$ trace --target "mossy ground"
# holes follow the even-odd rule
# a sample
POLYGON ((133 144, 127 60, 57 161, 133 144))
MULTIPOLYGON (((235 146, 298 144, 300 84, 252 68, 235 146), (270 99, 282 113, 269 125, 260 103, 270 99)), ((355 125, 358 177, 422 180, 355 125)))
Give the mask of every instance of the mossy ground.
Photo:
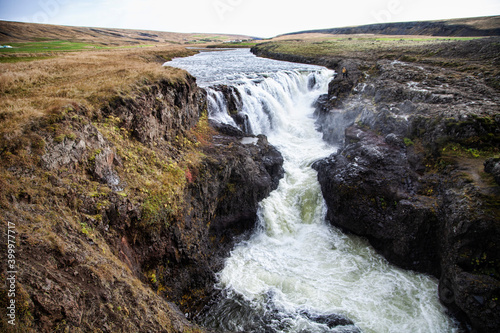
POLYGON ((96 45, 87 43, 79 42, 74 42, 59 40, 55 41, 44 41, 32 42, 10 43, 9 44, 12 48, 0 48, 0 54, 28 53, 49 52, 57 52, 74 51, 78 51, 86 49, 102 49, 107 48, 101 45, 96 45))

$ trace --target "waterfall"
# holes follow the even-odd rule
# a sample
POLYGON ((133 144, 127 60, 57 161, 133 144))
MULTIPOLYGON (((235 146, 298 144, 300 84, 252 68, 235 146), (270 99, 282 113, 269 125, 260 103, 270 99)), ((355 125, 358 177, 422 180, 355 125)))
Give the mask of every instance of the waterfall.
POLYGON ((222 92, 211 89, 207 89, 207 100, 208 114, 210 118, 219 122, 228 124, 235 127, 238 127, 234 120, 230 117, 227 106, 226 100, 222 92))
MULTIPOLYGON (((270 136, 277 135, 284 130, 297 132, 297 129, 287 128, 291 123, 288 119, 294 116, 294 111, 308 108, 317 97, 319 92, 324 92, 333 73, 325 69, 307 73, 296 71, 284 71, 245 78, 239 78, 238 83, 233 87, 232 98, 236 100, 241 100, 242 107, 239 111, 240 118, 248 120, 248 127, 241 126, 240 129, 254 135, 263 134, 270 136), (305 104, 297 108, 297 103, 305 104)), ((215 120, 232 125, 237 126, 230 116, 224 94, 220 91, 207 87, 209 116, 215 120)))
POLYGON ((217 273, 218 286, 223 296, 200 321, 209 328, 226 331, 277 332, 457 332, 456 325, 447 315, 437 296, 437 281, 431 277, 403 270, 391 265, 371 248, 365 239, 346 235, 325 222, 326 208, 315 171, 310 167, 313 162, 334 152, 336 148, 325 143, 315 128, 312 105, 320 95, 326 93, 329 81, 335 73, 321 67, 300 65, 256 58, 243 50, 200 55, 198 65, 192 56, 187 65, 176 65, 191 71, 206 87, 209 98, 209 115, 212 119, 235 126, 236 122, 228 113, 228 96, 209 86, 220 84, 232 86, 230 98, 239 99, 240 113, 249 125, 243 128, 250 134, 265 134, 271 144, 278 148, 284 157, 285 176, 281 179, 278 188, 259 204, 258 227, 250 238, 237 245, 226 260, 223 270, 217 273), (221 73, 222 68, 237 67, 238 72, 221 73), (227 65, 228 61, 238 61, 237 65, 227 65))

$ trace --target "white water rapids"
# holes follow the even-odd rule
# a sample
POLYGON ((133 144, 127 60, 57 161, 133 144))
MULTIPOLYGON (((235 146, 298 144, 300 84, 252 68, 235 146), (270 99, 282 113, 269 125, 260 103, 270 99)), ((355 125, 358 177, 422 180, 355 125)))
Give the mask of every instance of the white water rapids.
POLYGON ((213 119, 235 125, 229 114, 222 94, 209 88, 213 84, 233 85, 239 92, 243 103, 241 113, 247 115, 253 134, 265 134, 269 140, 283 155, 285 174, 277 189, 261 202, 258 213, 259 225, 250 238, 237 245, 226 260, 224 269, 218 273, 218 286, 225 294, 202 321, 205 326, 222 331, 279 332, 437 332, 458 332, 456 325, 447 315, 437 296, 437 281, 428 276, 396 268, 375 252, 365 240, 344 234, 325 221, 325 205, 315 171, 310 167, 313 162, 334 152, 336 148, 325 143, 315 129, 312 104, 318 96, 325 93, 333 72, 321 67, 256 58, 247 49, 216 52, 204 52, 189 58, 175 59, 165 65, 184 68, 196 77, 200 85, 207 88, 209 99, 209 114, 213 119))

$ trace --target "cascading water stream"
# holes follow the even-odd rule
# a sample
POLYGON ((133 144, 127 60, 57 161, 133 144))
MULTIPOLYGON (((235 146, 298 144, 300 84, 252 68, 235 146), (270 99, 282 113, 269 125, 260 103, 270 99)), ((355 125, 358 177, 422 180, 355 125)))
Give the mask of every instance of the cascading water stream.
POLYGON ((241 113, 245 115, 253 134, 265 134, 273 145, 279 149, 284 158, 285 175, 276 190, 260 203, 257 229, 249 239, 237 245, 226 262, 223 270, 218 273, 218 286, 225 296, 216 303, 201 322, 208 327, 223 331, 286 332, 457 332, 455 324, 447 315, 437 296, 437 282, 433 278, 396 268, 376 253, 364 239, 345 235, 325 222, 325 207, 316 173, 310 166, 313 162, 334 152, 336 148, 326 144, 315 129, 312 105, 319 95, 325 93, 333 73, 323 68, 257 58, 245 50, 204 53, 188 58, 177 59, 166 64, 186 69, 198 78, 199 83, 207 88, 210 118, 236 126, 227 112, 227 104, 222 93, 208 87, 214 84, 232 85, 241 101, 241 113))

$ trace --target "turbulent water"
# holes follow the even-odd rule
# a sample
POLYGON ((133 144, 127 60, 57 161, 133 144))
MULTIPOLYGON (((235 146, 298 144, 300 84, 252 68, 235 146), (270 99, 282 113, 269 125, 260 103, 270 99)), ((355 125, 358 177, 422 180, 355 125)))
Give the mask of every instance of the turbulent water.
POLYGON ((218 285, 223 295, 202 319, 202 324, 217 330, 265 332, 457 332, 455 324, 447 315, 437 296, 437 281, 430 277, 394 267, 372 249, 367 242, 357 237, 345 235, 325 221, 325 205, 315 171, 310 167, 313 162, 334 152, 336 148, 325 143, 315 129, 312 105, 319 95, 326 93, 328 84, 334 73, 321 67, 256 58, 247 49, 215 52, 204 52, 189 58, 175 59, 167 65, 186 69, 197 78, 198 84, 206 88, 209 96, 209 114, 211 118, 236 126, 229 114, 222 94, 209 87, 218 84, 232 85, 238 90, 242 103, 241 113, 247 115, 251 134, 266 134, 269 140, 283 154, 285 174, 277 189, 261 202, 258 214, 259 226, 248 240, 238 244, 227 259, 223 270, 218 273, 218 285))

